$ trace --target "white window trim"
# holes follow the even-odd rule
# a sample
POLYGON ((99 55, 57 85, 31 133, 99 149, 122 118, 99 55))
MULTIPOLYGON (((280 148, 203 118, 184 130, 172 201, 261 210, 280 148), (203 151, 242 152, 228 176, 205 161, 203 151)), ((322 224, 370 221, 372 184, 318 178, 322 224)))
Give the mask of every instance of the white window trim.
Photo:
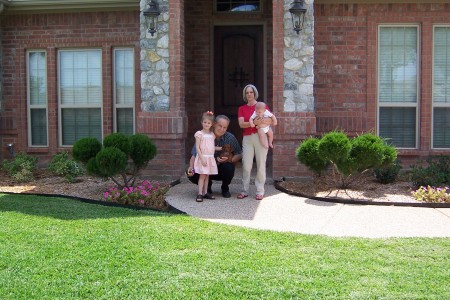
POLYGON ((420 39, 421 33, 419 24, 379 24, 377 30, 377 64, 376 62, 377 70, 377 106, 376 131, 379 136, 380 130, 380 122, 379 118, 380 116, 379 111, 381 107, 416 107, 416 131, 415 144, 414 148, 408 148, 400 147, 396 146, 397 149, 418 149, 420 131, 419 133, 420 125, 419 127, 420 103, 420 80, 421 76, 420 69, 421 58, 420 47, 420 39), (380 74, 378 69, 380 57, 380 44, 379 40, 380 34, 380 30, 384 27, 415 27, 417 30, 417 43, 416 47, 417 51, 417 60, 416 64, 417 76, 417 84, 416 82, 417 90, 416 92, 417 96, 417 100, 415 103, 385 102, 380 102, 379 95, 380 95, 379 86, 379 76, 380 74))
MULTIPOLYGON (((103 140, 103 95, 101 96, 102 100, 100 104, 87 104, 80 106, 81 105, 65 104, 61 104, 61 61, 60 54, 63 52, 68 52, 91 51, 100 51, 100 61, 102 70, 100 74, 103 74, 103 54, 101 48, 75 48, 71 49, 59 49, 57 52, 57 56, 58 84, 57 88, 58 94, 58 143, 59 147, 71 147, 74 145, 66 145, 62 144, 63 139, 62 126, 62 109, 67 108, 100 108, 101 120, 101 140, 103 140)), ((103 75, 101 81, 102 86, 101 87, 101 91, 103 91, 103 75)))
POLYGON ((47 54, 46 50, 38 49, 31 49, 26 51, 26 63, 27 73, 26 77, 27 85, 27 128, 28 132, 27 137, 28 146, 35 148, 44 148, 48 147, 49 134, 48 130, 49 126, 48 121, 48 89, 47 66, 47 54), (46 75, 45 74, 46 81, 47 95, 46 104, 44 105, 31 104, 30 91, 30 78, 29 73, 30 75, 29 57, 30 53, 35 53, 38 52, 43 52, 45 55, 46 67, 45 71, 46 75), (46 134, 47 140, 45 145, 32 145, 31 114, 31 109, 46 109, 46 121, 47 119, 46 134))
POLYGON ((118 47, 113 49, 113 68, 112 66, 113 72, 113 131, 117 133, 117 108, 133 108, 133 134, 136 130, 136 120, 135 99, 136 95, 135 94, 136 84, 134 75, 135 73, 135 53, 134 48, 128 47, 118 47), (117 104, 116 87, 116 52, 121 50, 131 50, 133 57, 133 64, 132 66, 133 70, 132 72, 133 76, 132 81, 133 79, 134 96, 132 104, 117 104))
POLYGON ((431 136, 430 134, 431 142, 430 140, 431 149, 440 150, 449 150, 449 148, 442 148, 434 147, 434 129, 433 131, 434 125, 434 108, 437 107, 441 107, 450 108, 450 102, 444 103, 434 103, 434 97, 433 99, 434 91, 433 92, 434 84, 434 78, 435 72, 434 65, 435 49, 434 45, 435 39, 434 41, 435 33, 435 28, 439 27, 443 27, 450 28, 450 24, 444 24, 440 25, 436 24, 434 26, 433 24, 432 41, 432 82, 431 87, 432 91, 431 112, 431 136))

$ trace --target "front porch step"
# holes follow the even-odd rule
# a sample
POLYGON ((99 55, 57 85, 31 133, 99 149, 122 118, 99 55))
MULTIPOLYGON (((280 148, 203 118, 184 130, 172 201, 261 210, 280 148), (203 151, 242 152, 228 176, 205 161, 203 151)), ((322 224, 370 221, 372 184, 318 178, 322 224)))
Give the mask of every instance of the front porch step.
MULTIPOLYGON (((232 184, 242 184, 242 165, 240 161, 236 166, 235 173, 235 175, 231 183, 232 184)), ((273 178, 272 177, 272 168, 267 167, 266 180, 266 184, 273 184, 274 182, 273 178)), ((256 174, 256 164, 254 164, 252 170, 250 184, 254 186, 254 181, 256 174)), ((180 180, 181 183, 188 183, 189 181, 184 173, 180 180)))

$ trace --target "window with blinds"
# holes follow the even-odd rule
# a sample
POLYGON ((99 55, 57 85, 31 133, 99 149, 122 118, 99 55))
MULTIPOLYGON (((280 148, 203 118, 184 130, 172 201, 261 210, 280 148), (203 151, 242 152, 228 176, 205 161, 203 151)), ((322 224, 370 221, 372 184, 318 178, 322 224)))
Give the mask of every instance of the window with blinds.
POLYGON ((388 139, 388 141, 398 148, 417 148, 418 114, 418 26, 388 26, 382 25, 378 29, 378 132, 381 137, 388 139))
POLYGON ((94 137, 102 142, 102 74, 101 53, 100 49, 85 49, 81 50, 59 50, 59 64, 59 133, 61 146, 71 146, 78 140, 85 137, 94 137))
POLYGON ((129 135, 134 134, 135 122, 135 92, 134 69, 134 50, 129 48, 116 48, 114 51, 114 124, 114 131, 129 135))
POLYGON ((450 148, 450 26, 434 26, 433 47, 433 68, 432 99, 433 103, 432 148, 450 148))
POLYGON ((31 147, 48 147, 48 121, 47 104, 47 63, 46 52, 42 50, 31 50, 27 52, 27 98, 28 130, 28 145, 31 147))

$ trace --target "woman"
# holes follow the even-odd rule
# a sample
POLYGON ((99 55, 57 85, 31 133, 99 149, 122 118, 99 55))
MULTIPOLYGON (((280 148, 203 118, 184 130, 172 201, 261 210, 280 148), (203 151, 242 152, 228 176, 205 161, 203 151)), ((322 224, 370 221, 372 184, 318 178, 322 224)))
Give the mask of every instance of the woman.
MULTIPOLYGON (((242 159, 243 177, 243 191, 236 198, 241 199, 248 197, 249 193, 249 189, 250 179, 254 156, 256 160, 257 171, 255 180, 256 192, 256 200, 262 200, 265 192, 264 187, 266 179, 266 162, 268 150, 261 144, 256 127, 251 127, 249 120, 255 110, 258 97, 258 91, 254 85, 248 84, 243 91, 243 100, 247 103, 239 107, 238 112, 238 117, 239 125, 243 130, 243 139, 242 143, 243 153, 242 159)), ((266 124, 271 124, 271 119, 267 118, 257 118, 253 121, 255 125, 266 124)))

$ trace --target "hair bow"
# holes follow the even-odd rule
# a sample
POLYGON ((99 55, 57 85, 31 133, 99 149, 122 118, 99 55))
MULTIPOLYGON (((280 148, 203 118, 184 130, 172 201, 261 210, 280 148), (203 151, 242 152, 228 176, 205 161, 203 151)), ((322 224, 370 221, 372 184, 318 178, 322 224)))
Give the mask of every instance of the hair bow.
POLYGON ((209 111, 207 111, 206 114, 209 115, 214 115, 213 112, 209 111))

